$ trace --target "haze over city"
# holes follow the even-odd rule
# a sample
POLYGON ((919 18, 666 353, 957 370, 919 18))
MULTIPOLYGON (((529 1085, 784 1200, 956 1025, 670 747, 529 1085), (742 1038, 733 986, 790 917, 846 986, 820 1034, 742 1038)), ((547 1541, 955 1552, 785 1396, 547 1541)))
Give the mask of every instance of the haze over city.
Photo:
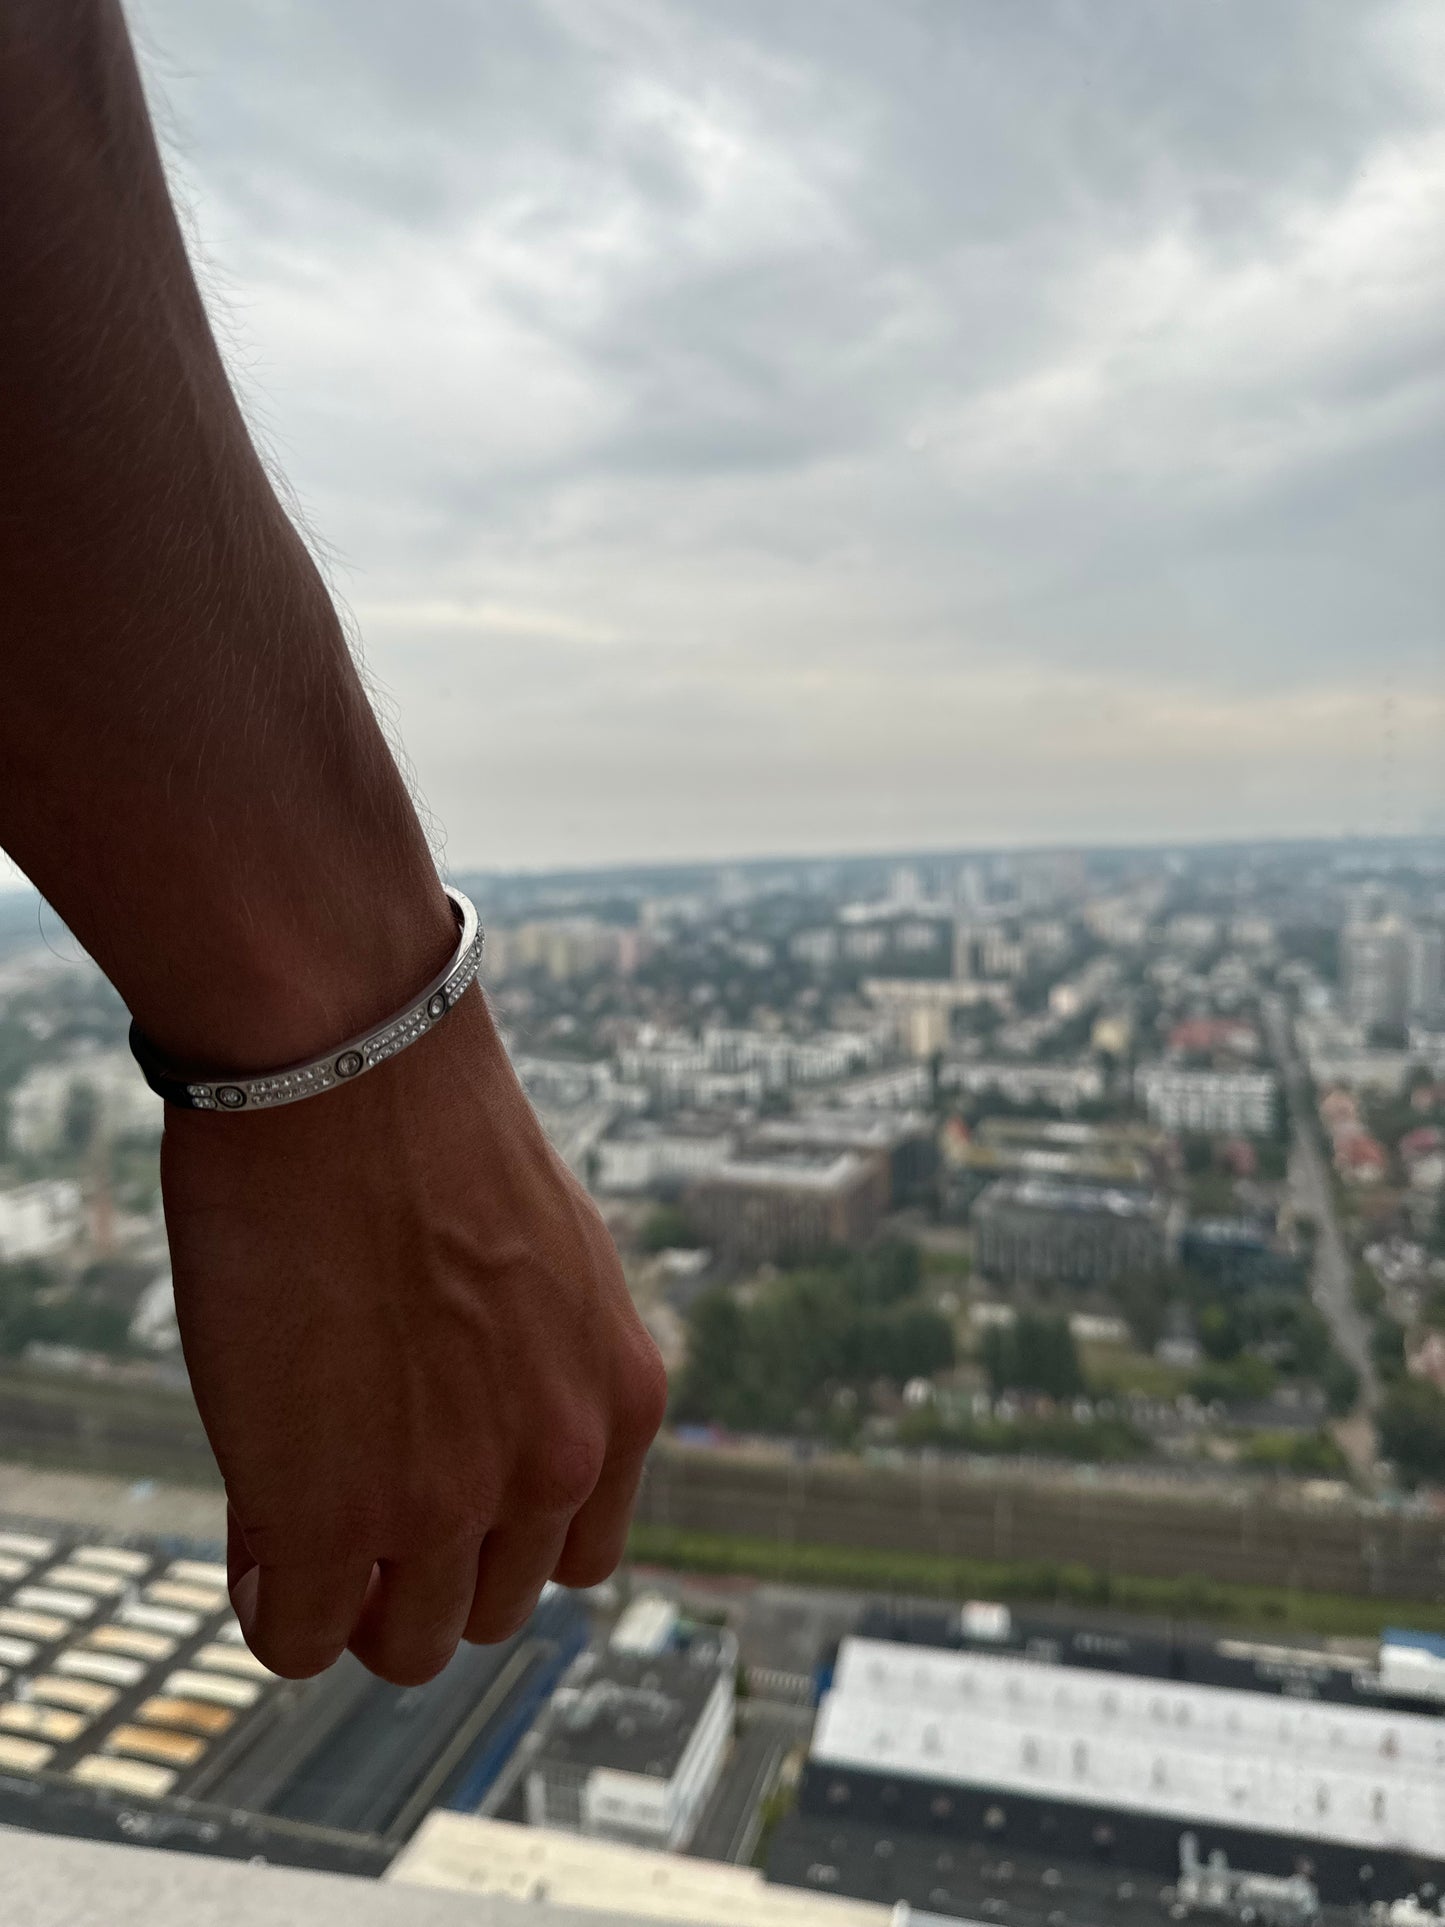
POLYGON ((1423 3, 1167 9, 899 5, 777 11, 750 4, 355 5, 253 10, 141 0, 132 8, 215 306, 252 413, 327 554, 457 867, 1023 842, 1411 831, 1438 813, 1441 362, 1445 277, 1441 15, 1423 3))
POLYGON ((259 0, 0 0, 1 588, 12 643, 1 720, 0 997, 0 1909, 34 1926, 527 1921, 533 1927, 1445 1927, 1445 666, 1441 666, 1445 16, 1430 0, 1289 0, 1139 7, 1122 0, 259 0), (400 761, 392 767, 288 512, 318 558, 400 761))

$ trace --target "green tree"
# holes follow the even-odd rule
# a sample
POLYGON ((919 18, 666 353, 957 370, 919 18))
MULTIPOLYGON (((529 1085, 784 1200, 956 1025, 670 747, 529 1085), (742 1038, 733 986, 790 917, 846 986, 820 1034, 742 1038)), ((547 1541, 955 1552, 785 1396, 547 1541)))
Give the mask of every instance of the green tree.
POLYGON ((1427 1381, 1406 1379, 1392 1387, 1379 1412, 1379 1435, 1384 1451, 1408 1481, 1445 1482, 1445 1397, 1427 1381))
POLYGON ((1199 1339, 1205 1353, 1213 1361, 1226 1362, 1238 1356, 1243 1344, 1243 1339, 1231 1307, 1219 1302, 1205 1305, 1197 1314, 1196 1322, 1199 1339))
POLYGON ((847 1267, 851 1286, 860 1301, 884 1306, 897 1304, 916 1295, 922 1280, 921 1254, 917 1245, 907 1240, 886 1240, 851 1260, 847 1267))
POLYGON ((1170 1294, 1166 1280, 1157 1274, 1130 1274, 1115 1282, 1112 1295, 1139 1348, 1152 1354, 1164 1334, 1170 1294))
POLYGON ((700 1420, 719 1419, 740 1383, 746 1350, 744 1311, 730 1291, 718 1288, 703 1294, 693 1306, 689 1320, 688 1359, 674 1398, 675 1413, 679 1418, 700 1420))
POLYGON ((697 1243, 685 1211, 677 1205, 660 1205, 649 1214, 639 1231, 639 1244, 644 1251, 654 1252, 675 1248, 686 1248, 697 1243))
POLYGON ((1320 1380, 1331 1416, 1342 1417, 1353 1411, 1358 1401, 1361 1381, 1358 1370, 1337 1351, 1331 1351, 1320 1374, 1320 1380))
POLYGON ((1268 1361, 1255 1354, 1243 1353, 1227 1363, 1213 1363, 1198 1371, 1190 1381, 1190 1389, 1194 1396, 1208 1405, 1217 1402, 1227 1405, 1255 1403, 1268 1397, 1278 1384, 1278 1373, 1268 1361))
POLYGON ((1405 1333, 1403 1327, 1393 1319, 1381 1317, 1376 1322, 1370 1341, 1371 1354, 1381 1379, 1390 1382, 1403 1378, 1405 1371, 1405 1333))
POLYGON ((856 1415, 868 1386, 882 1378, 900 1384, 948 1369, 956 1358, 952 1323, 913 1296, 895 1296, 918 1272, 917 1251, 905 1248, 832 1261, 776 1279, 745 1304, 729 1291, 703 1293, 690 1314, 688 1357, 673 1403, 678 1419, 713 1421, 746 1431, 835 1433, 840 1393, 851 1393, 845 1409, 856 1415))
POLYGON ((1075 1342, 1066 1319, 1022 1312, 1012 1327, 994 1327, 985 1334, 983 1361, 995 1394, 1007 1390, 1035 1391, 1057 1399, 1073 1398, 1085 1390, 1085 1381, 1075 1342))

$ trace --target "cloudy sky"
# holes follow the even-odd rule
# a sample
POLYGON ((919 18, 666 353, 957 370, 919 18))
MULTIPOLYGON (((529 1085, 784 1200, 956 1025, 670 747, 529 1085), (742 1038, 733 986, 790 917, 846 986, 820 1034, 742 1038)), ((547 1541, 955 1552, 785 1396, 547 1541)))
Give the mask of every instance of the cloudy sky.
POLYGON ((319 534, 457 867, 977 843, 1415 829, 1444 815, 1445 13, 1436 0, 1227 0, 1188 6, 1090 0, 232 0, 131 0, 130 10, 213 301, 254 418, 319 534))

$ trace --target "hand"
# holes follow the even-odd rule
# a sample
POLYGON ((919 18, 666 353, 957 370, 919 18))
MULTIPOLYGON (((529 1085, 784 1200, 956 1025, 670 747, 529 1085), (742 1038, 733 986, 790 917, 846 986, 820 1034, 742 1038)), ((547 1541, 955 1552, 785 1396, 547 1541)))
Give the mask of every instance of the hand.
POLYGON ((525 1623, 545 1582, 596 1584, 619 1562, 646 1450, 662 1418, 666 1389, 662 1363, 631 1302, 611 1240, 591 1200, 549 1146, 502 1049, 480 992, 472 990, 439 1031, 347 1089, 268 1114, 169 1116, 161 1156, 179 1323, 195 1396, 228 1490, 232 1598, 248 1643, 265 1665, 290 1678, 322 1671, 348 1646, 373 1672, 398 1683, 421 1683, 445 1666, 459 1640, 500 1641, 525 1623))

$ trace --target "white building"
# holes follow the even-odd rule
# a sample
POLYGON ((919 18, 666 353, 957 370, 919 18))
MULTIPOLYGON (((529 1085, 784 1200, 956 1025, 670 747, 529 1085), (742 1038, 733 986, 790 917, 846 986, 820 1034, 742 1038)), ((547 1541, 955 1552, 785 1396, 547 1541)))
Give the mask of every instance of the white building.
POLYGON ((1342 932, 1340 942, 1341 979, 1344 1009, 1350 1020, 1367 1031, 1374 1026, 1403 1026, 1408 1012, 1408 926, 1396 916, 1373 922, 1352 924, 1342 932))
POLYGON ((73 1239, 80 1224, 82 1201, 79 1186, 72 1181, 55 1179, 35 1182, 0 1192, 0 1262, 11 1263, 47 1259, 59 1255, 73 1239))
POLYGON ((618 1051, 618 1072, 624 1082, 641 1086, 673 1104, 757 1104, 767 1092, 836 1081, 875 1065, 881 1053, 881 1038, 865 1032, 825 1032, 802 1039, 773 1032, 725 1027, 708 1027, 696 1041, 685 1033, 641 1031, 635 1044, 618 1051))
POLYGON ((1063 1065, 1042 1063, 960 1059, 947 1061, 940 1067, 940 1086, 970 1095, 997 1094, 1016 1104, 1044 1103, 1065 1112, 1077 1109, 1080 1104, 1098 1101, 1105 1095, 1105 1080, 1102 1070, 1094 1063, 1063 1065))
POLYGON ((528 1824, 672 1852, 686 1847, 719 1777, 732 1735, 737 1649, 729 1634, 719 1634, 705 1655, 695 1647, 687 1652, 582 1654, 558 1689, 533 1740, 524 1785, 528 1824))
MULTIPOLYGON (((526 1919, 546 1927, 554 1908, 567 1907, 569 1924, 579 1915, 605 1915, 607 1922, 651 1922, 660 1927, 910 1927, 930 1920, 902 1903, 892 1907, 768 1883, 758 1869, 635 1848, 438 1809, 427 1818, 383 1878, 396 1886, 451 1889, 477 1896, 504 1896, 527 1904, 526 1919)), ((947 1927, 976 1927, 976 1923, 950 1921, 947 1927)))
POLYGON ((146 1286, 136 1304, 129 1327, 129 1336, 133 1344, 144 1350, 160 1355, 178 1351, 181 1343, 175 1304, 172 1274, 167 1268, 146 1286))
POLYGON ((927 1103, 930 1089, 930 1074, 925 1064, 910 1064, 902 1067, 872 1072, 839 1084, 820 1094, 822 1099, 832 1105, 867 1111, 910 1111, 927 1103))
POLYGON ((1165 1062, 1141 1066, 1135 1077, 1136 1093, 1151 1121, 1168 1130, 1218 1134, 1269 1135, 1275 1129, 1277 1114, 1277 1080, 1270 1072, 1189 1070, 1165 1062))
POLYGON ((1296 1037, 1314 1082, 1320 1090, 1337 1085, 1353 1091, 1374 1090, 1390 1096, 1402 1093, 1416 1065, 1426 1065, 1435 1076, 1445 1075, 1445 1040, 1430 1032, 1412 1031, 1409 1049, 1368 1048, 1363 1042, 1364 1032, 1359 1025, 1342 1024, 1328 1012, 1301 1016, 1296 1022, 1296 1037))
POLYGON ((1414 1024, 1429 1026, 1440 1023, 1445 1017, 1445 932, 1435 927, 1420 927, 1411 931, 1407 946, 1406 971, 1406 1001, 1408 1018, 1414 1024))
POLYGON ((794 960, 816 968, 827 969, 835 963, 839 948, 839 936, 837 930, 829 925, 818 928, 797 932, 788 941, 788 952, 794 960))
POLYGON ((963 1787, 1139 1814, 1184 1826, 1210 1824, 1372 1850, 1389 1849, 1438 1856, 1445 1831, 1445 1730, 1437 1717, 1052 1665, 1021 1657, 945 1650, 850 1636, 841 1647, 832 1690, 824 1697, 811 1748, 811 1765, 963 1787))
POLYGON ((646 1192, 666 1184, 687 1182, 717 1169, 731 1157, 736 1147, 736 1133, 713 1120, 663 1126, 643 1120, 625 1123, 598 1143, 595 1185, 600 1192, 618 1194, 646 1192))
POLYGON ((1430 1026, 1445 1017, 1445 932, 1436 926, 1411 924, 1397 916, 1349 925, 1341 935, 1341 968, 1344 1011, 1349 1019, 1367 1031, 1376 1025, 1397 1028, 1409 1022, 1430 1026))
POLYGON ((7 1129, 12 1150, 22 1156, 49 1156, 61 1148, 73 1093, 84 1087, 93 1093, 100 1123, 111 1137, 135 1136, 159 1139, 163 1125, 163 1101, 148 1088, 128 1051, 95 1051, 34 1067, 11 1091, 7 1129))
POLYGON ((953 1011, 988 1004, 1007 1012, 1013 1002, 1007 984, 970 980, 872 978, 864 981, 863 993, 887 1021, 896 1042, 914 1059, 925 1059, 947 1043, 953 1011))

